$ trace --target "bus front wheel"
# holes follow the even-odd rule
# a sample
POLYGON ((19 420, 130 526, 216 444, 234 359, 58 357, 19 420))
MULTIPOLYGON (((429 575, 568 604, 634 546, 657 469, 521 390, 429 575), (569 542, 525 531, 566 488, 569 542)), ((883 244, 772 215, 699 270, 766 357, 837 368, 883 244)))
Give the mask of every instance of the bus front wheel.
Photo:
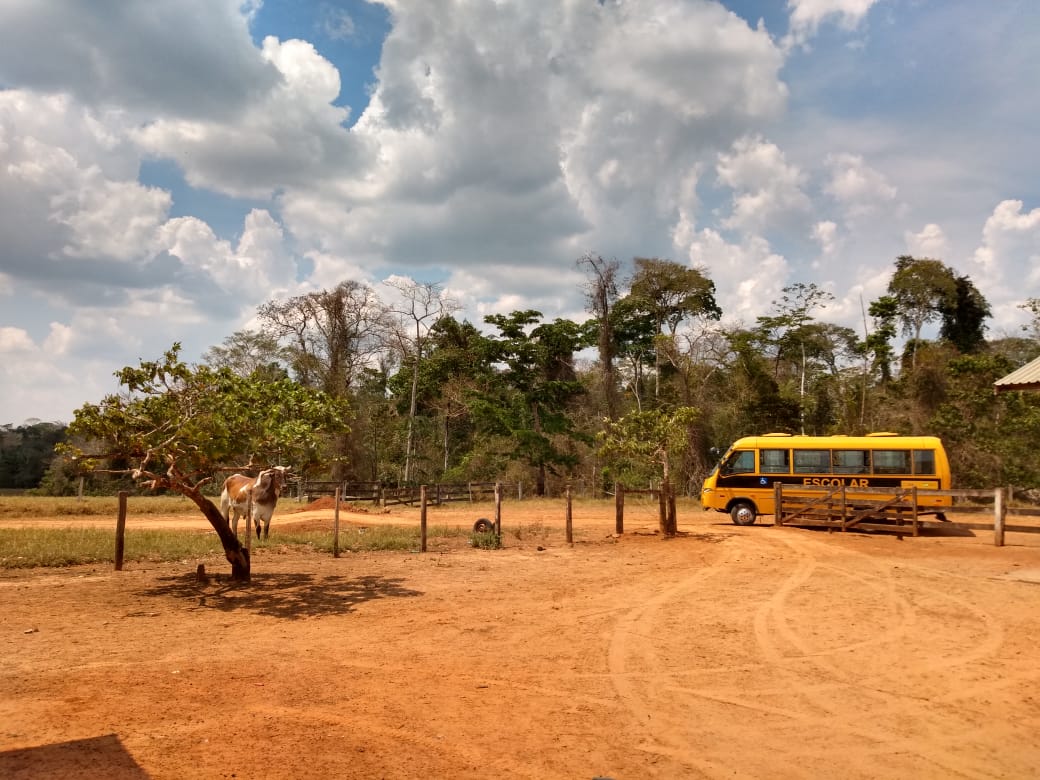
POLYGON ((754 524, 756 517, 755 507, 751 503, 744 501, 738 501, 731 506, 730 511, 731 518, 734 524, 745 526, 754 524))

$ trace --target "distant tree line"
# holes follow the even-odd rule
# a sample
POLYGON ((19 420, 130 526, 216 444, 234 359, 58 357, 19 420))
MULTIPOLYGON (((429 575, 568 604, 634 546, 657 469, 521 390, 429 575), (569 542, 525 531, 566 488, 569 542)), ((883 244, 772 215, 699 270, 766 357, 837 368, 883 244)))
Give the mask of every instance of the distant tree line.
MULTIPOLYGON (((349 409, 349 429, 327 437, 321 453, 306 466, 313 477, 405 484, 491 480, 524 481, 538 493, 557 492, 567 482, 580 481, 595 492, 609 489, 615 481, 638 486, 667 474, 678 489, 695 493, 719 451, 741 436, 756 433, 856 434, 882 430, 940 435, 946 443, 957 487, 1040 484, 1040 394, 993 394, 993 381, 1040 354, 1040 298, 1022 302, 1032 321, 1022 335, 986 339, 991 307, 969 277, 933 258, 898 257, 885 294, 863 305, 863 332, 826 321, 833 295, 813 283, 787 286, 768 312, 751 323, 725 326, 708 272, 659 258, 637 258, 626 264, 591 254, 579 258, 589 318, 580 323, 525 310, 485 317, 481 328, 455 316, 458 308, 438 284, 396 281, 383 291, 349 280, 330 289, 266 303, 258 309, 258 328, 236 332, 204 354, 203 365, 258 382, 290 381, 325 394, 349 409)), ((63 427, 40 423, 0 429, 0 487, 33 487, 59 492, 72 490, 74 464, 50 459, 63 427)))

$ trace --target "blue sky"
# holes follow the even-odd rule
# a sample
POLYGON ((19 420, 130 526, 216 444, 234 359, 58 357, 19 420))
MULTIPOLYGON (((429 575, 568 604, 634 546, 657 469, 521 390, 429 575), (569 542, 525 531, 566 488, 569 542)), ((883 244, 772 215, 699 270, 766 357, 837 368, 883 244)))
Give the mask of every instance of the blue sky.
POLYGON ((487 314, 535 307, 551 317, 585 318, 577 258, 588 251, 609 257, 658 256, 703 268, 715 282, 727 325, 753 323, 789 283, 815 282, 836 296, 822 317, 861 330, 863 304, 883 293, 897 255, 935 256, 974 280, 993 306, 990 336, 1016 335, 1026 318, 1018 304, 1040 295, 1040 56, 1040 5, 1030 0, 773 0, 562 0, 553 3, 477 0, 300 1, 154 0, 148 3, 81 3, 70 0, 7 0, 0 12, 0 420, 71 420, 73 409, 115 390, 113 372, 182 342, 189 361, 252 322, 259 304, 357 279, 384 293, 390 276, 441 282, 475 324, 487 314))

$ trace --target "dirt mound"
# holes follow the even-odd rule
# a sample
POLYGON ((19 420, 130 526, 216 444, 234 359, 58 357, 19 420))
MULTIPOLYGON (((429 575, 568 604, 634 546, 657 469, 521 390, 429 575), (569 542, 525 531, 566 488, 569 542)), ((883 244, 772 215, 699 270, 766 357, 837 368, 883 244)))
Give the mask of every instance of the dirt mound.
MULTIPOLYGON (((322 496, 301 507, 298 511, 331 510, 335 509, 335 500, 334 496, 322 496)), ((340 506, 341 511, 348 511, 354 513, 368 513, 368 509, 354 504, 341 501, 340 506)))

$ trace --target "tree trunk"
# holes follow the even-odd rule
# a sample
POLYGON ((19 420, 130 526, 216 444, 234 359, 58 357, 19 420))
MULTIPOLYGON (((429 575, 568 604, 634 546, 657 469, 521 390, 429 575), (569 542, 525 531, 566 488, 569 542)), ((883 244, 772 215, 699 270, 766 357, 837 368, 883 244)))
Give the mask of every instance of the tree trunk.
POLYGON ((410 396, 409 417, 407 427, 404 478, 404 483, 409 484, 412 479, 412 468, 414 445, 414 427, 417 410, 417 400, 419 377, 419 362, 421 342, 418 335, 418 323, 417 325, 416 348, 415 363, 413 371, 410 396))
MULTIPOLYGON (((222 544, 226 558, 232 566, 231 578, 234 582, 250 582, 250 562, 249 551, 243 547, 216 505, 209 499, 196 490, 188 488, 182 488, 178 491, 192 500, 197 505, 216 532, 222 544)), ((246 524, 246 534, 250 533, 251 519, 247 517, 246 524)))

